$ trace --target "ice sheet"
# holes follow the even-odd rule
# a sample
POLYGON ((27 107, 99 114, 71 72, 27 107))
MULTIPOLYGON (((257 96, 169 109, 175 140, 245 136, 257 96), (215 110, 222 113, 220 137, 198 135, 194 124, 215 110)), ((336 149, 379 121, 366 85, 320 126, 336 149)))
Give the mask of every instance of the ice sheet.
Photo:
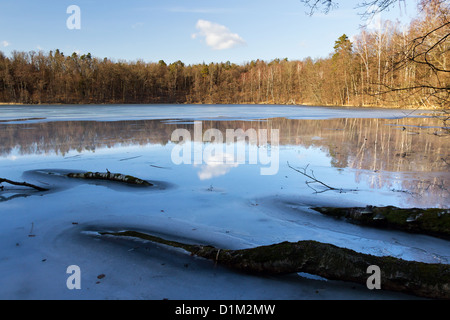
MULTIPOLYGON (((177 250, 146 242, 103 238, 96 235, 97 231, 135 229, 189 242, 210 244, 219 247, 236 249, 287 241, 316 240, 376 255, 390 255, 407 260, 441 263, 450 263, 450 248, 447 241, 427 236, 365 228, 322 216, 309 207, 321 205, 364 206, 368 204, 406 206, 424 199, 407 193, 391 191, 395 187, 400 190, 404 179, 440 178, 443 173, 438 170, 427 172, 389 172, 330 165, 331 153, 322 146, 283 144, 280 148, 280 166, 277 175, 262 176, 259 164, 241 164, 222 168, 212 163, 175 165, 171 159, 174 143, 115 143, 115 137, 110 137, 113 143, 88 149, 40 152, 37 144, 27 152, 19 149, 7 151, 0 159, 0 177, 47 186, 52 191, 38 192, 19 187, 5 186, 0 199, 0 299, 322 299, 401 299, 414 297, 390 292, 372 291, 362 286, 334 281, 325 281, 293 275, 280 277, 259 277, 240 274, 177 250), (75 180, 63 176, 70 171, 107 171, 133 175, 155 183, 156 187, 145 189, 113 183, 75 180), (317 176, 344 189, 356 189, 356 191, 315 193, 305 183, 305 178, 290 168, 287 163, 300 167, 310 164, 317 176), (82 271, 81 290, 68 290, 66 268, 71 265, 78 265, 82 271), (374 178, 380 179, 380 174, 390 183, 373 186, 374 178)), ((288 107, 255 106, 249 107, 159 106, 154 109, 146 106, 132 106, 125 110, 109 106, 101 106, 97 110, 89 106, 49 107, 9 107, 1 107, 1 119, 44 117, 45 120, 25 120, 26 123, 67 120, 182 119, 198 120, 207 117, 237 118, 245 120, 275 116, 319 118, 343 116, 361 117, 400 116, 402 111, 361 110, 357 112, 332 108, 288 107)), ((441 204, 448 205, 448 200, 441 200, 441 204)))
POLYGON ((71 120, 89 120, 104 121, 127 120, 158 119, 174 120, 179 119, 201 120, 210 119, 228 120, 241 119, 249 120, 282 117, 293 119, 322 119, 351 117, 356 118, 401 118, 407 116, 414 116, 422 112, 398 109, 376 108, 347 108, 303 106, 253 105, 163 105, 68 105, 60 106, 48 105, 30 106, 26 105, 20 106, 0 106, 1 120, 13 121, 17 123, 71 120))

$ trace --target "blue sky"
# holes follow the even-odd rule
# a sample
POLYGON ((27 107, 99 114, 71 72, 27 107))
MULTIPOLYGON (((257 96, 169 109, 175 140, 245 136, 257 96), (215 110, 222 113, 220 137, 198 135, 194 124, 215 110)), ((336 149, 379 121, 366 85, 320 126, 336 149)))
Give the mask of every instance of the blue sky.
MULTIPOLYGON (((14 50, 22 51, 41 50, 46 52, 58 48, 66 54, 77 52, 83 54, 90 52, 95 57, 107 57, 116 60, 122 59, 130 61, 140 59, 149 62, 156 62, 162 59, 169 63, 180 59, 187 64, 231 61, 239 64, 258 59, 267 60, 287 58, 291 60, 325 57, 332 52, 335 40, 344 33, 350 37, 360 32, 360 25, 365 23, 357 13, 363 10, 354 9, 361 0, 341 0, 339 7, 327 15, 318 13, 311 17, 307 15, 308 9, 298 0, 228 0, 224 1, 202 0, 169 0, 161 1, 137 0, 117 1, 95 0, 0 0, 0 50, 8 55, 14 50), (69 5, 77 5, 80 9, 81 29, 67 29, 66 21, 71 15, 66 12, 69 5)), ((416 12, 416 1, 408 1, 406 9, 397 5, 388 12, 383 12, 382 18, 407 22, 416 12)))

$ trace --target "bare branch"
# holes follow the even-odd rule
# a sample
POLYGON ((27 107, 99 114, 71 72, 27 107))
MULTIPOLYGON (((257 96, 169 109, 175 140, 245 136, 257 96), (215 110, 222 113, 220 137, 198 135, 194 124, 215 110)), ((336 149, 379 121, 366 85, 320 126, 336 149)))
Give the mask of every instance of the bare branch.
POLYGON ((335 188, 330 186, 319 180, 314 176, 314 173, 311 169, 311 175, 309 174, 307 174, 307 169, 309 165, 309 164, 304 168, 303 168, 300 170, 293 167, 288 162, 288 166, 295 171, 309 178, 310 179, 312 179, 312 181, 306 181, 306 184, 311 188, 317 193, 318 193, 317 190, 316 190, 309 185, 312 183, 318 183, 322 185, 328 189, 326 190, 340 190, 342 189, 335 188))
POLYGON ((324 13, 326 14, 330 11, 338 6, 338 4, 332 0, 301 0, 304 4, 310 8, 310 10, 309 15, 312 16, 313 15, 315 11, 320 10, 324 13))
POLYGON ((25 186, 28 187, 33 188, 39 191, 47 191, 49 190, 35 185, 24 182, 18 182, 3 178, 0 178, 0 184, 4 182, 9 184, 21 186, 25 186))

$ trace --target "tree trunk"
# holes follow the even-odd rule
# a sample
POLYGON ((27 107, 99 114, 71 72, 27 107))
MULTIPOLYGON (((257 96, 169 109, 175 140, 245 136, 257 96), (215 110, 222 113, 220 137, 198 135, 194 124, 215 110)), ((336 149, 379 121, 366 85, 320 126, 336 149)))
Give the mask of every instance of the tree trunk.
POLYGON ((431 298, 442 299, 450 299, 450 266, 446 264, 430 264, 413 261, 407 261, 392 257, 380 257, 356 252, 352 250, 314 241, 284 242, 276 244, 246 249, 236 250, 219 249, 211 246, 191 245, 168 240, 147 234, 134 231, 124 231, 115 233, 105 232, 99 233, 103 235, 133 237, 185 249, 192 254, 201 257, 211 260, 231 268, 246 272, 259 274, 276 275, 303 272, 317 275, 332 280, 349 281, 366 285, 370 275, 367 271, 369 266, 379 266, 381 273, 381 289, 390 290, 431 298))

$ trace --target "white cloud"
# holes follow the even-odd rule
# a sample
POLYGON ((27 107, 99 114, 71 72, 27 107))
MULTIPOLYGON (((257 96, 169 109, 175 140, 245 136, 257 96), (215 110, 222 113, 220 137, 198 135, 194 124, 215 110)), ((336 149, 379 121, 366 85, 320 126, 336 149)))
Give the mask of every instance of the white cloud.
POLYGON ((4 41, 1 42, 1 44, 3 47, 7 47, 11 44, 9 42, 4 40, 4 41))
POLYGON ((238 34, 232 32, 226 27, 222 25, 201 19, 197 21, 196 28, 200 31, 197 33, 192 35, 192 38, 195 39, 199 36, 204 37, 207 45, 216 50, 220 50, 227 49, 240 45, 247 44, 238 34))

